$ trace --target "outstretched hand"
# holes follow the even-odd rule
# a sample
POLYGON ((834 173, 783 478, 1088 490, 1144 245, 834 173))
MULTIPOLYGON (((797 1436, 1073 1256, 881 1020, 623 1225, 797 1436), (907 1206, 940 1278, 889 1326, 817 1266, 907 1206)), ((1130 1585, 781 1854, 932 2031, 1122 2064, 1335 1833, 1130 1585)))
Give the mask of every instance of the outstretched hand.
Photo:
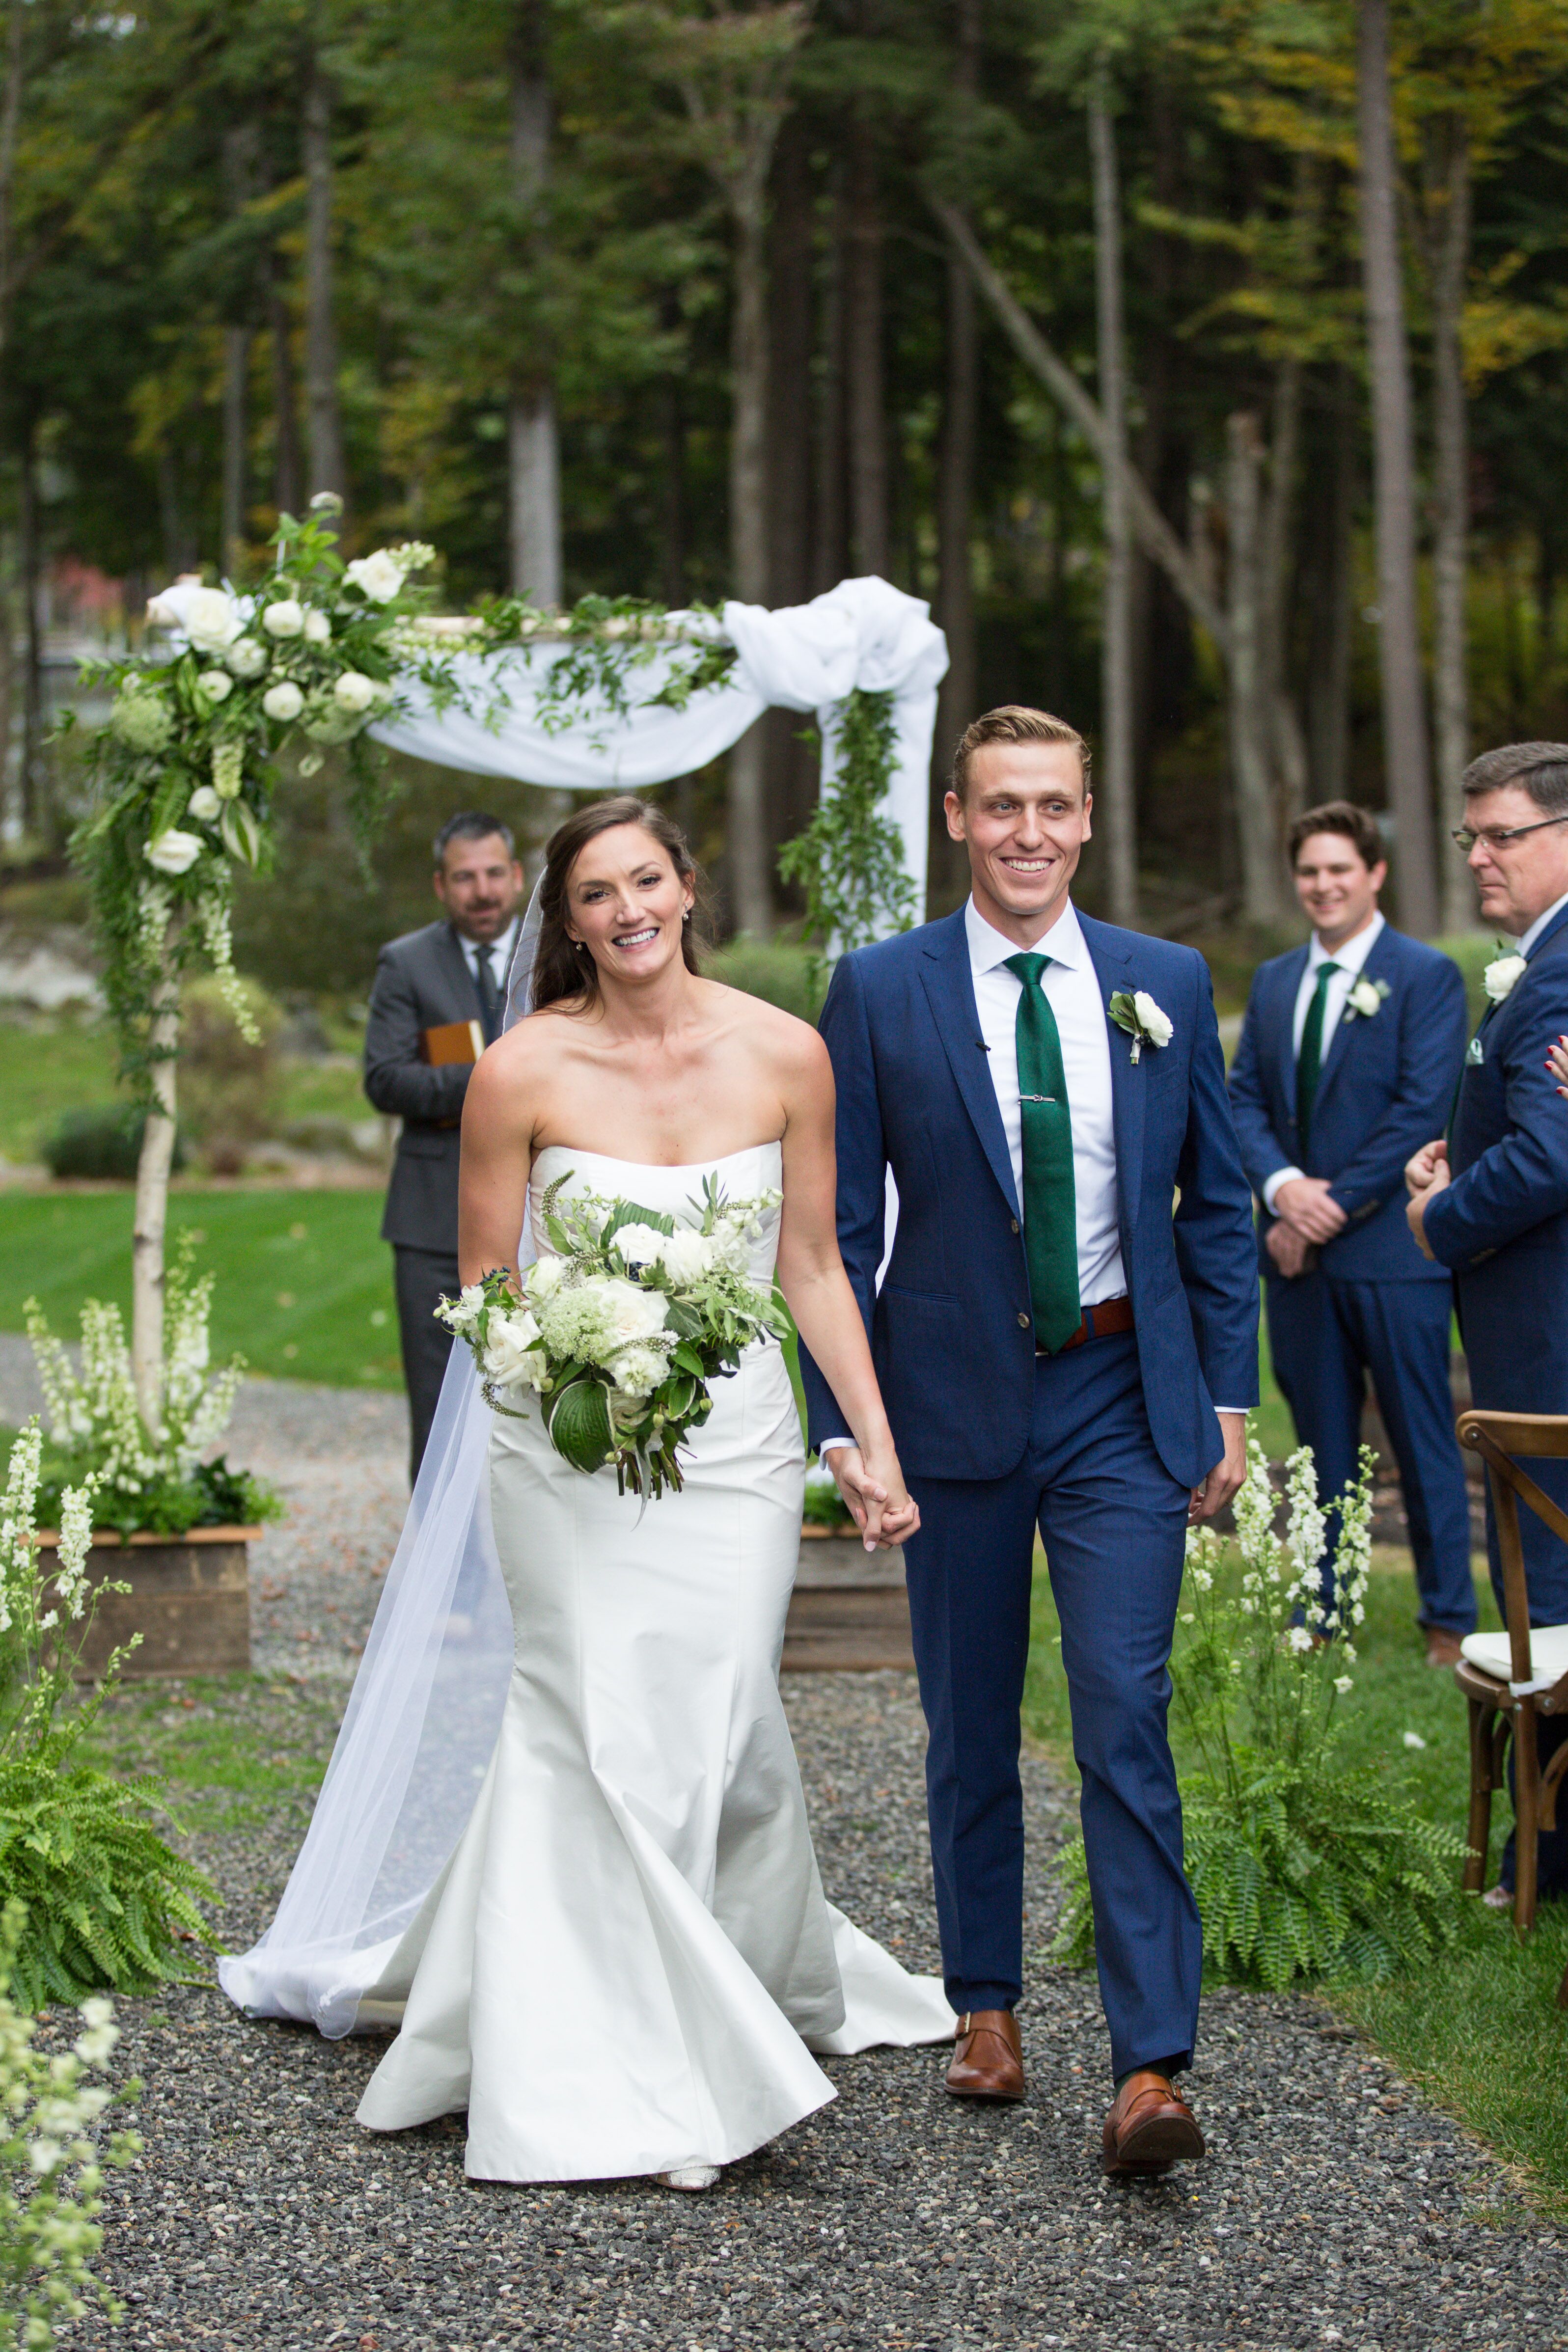
POLYGON ((919 1531, 919 1508, 906 1491, 896 1460, 869 1466, 858 1445, 831 1447, 826 1458, 868 1552, 898 1547, 919 1531))

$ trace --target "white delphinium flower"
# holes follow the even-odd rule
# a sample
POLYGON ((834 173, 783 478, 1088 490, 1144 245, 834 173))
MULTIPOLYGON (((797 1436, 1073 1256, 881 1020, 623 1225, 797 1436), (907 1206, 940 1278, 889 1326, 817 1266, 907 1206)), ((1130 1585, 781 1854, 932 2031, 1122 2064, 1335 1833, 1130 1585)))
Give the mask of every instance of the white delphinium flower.
POLYGON ((185 873, 200 856, 204 845, 199 836, 174 827, 170 827, 144 845, 143 856, 157 871, 170 877, 177 877, 185 873))
POLYGON ((243 782, 245 746, 240 740, 229 739, 214 744, 212 754, 212 786, 219 800, 232 800, 239 795, 243 782))
POLYGON ((322 645, 331 642, 331 624, 329 614, 319 608, 311 608, 306 612, 302 633, 306 642, 315 645, 322 645))
POLYGON ((1233 1505, 1238 1548, 1245 1562, 1254 1569, 1274 1568, 1277 1559, 1273 1525, 1276 1504, 1267 1460, 1259 1441, 1249 1436, 1247 1454, 1247 1474, 1233 1505))
POLYGON ((88 1590, 86 1565, 92 1540, 92 1496, 96 1481, 89 1478, 80 1486, 67 1488, 62 1497, 55 1591, 63 1607, 73 1620, 79 1620, 84 1612, 88 1590))
POLYGON ((341 709, 349 714, 361 714, 372 709, 379 698, 377 683, 362 673, 347 669, 339 676, 332 689, 335 701, 341 709))
POLYGON ((426 568, 436 562, 437 550, 430 543, 411 541, 398 543, 385 551, 405 575, 426 568))
POLYGON ((289 723, 298 719, 304 708, 304 695, 297 685, 289 680, 282 680, 267 690, 262 698, 262 709, 268 717, 280 723, 289 723))
POLYGON ((305 619, 304 609, 299 599, 284 598, 271 603, 265 606, 260 616, 263 627, 271 636, 280 639, 293 638, 302 634, 305 619))
POLYGON ((1321 1607, 1321 1568, 1325 1544, 1327 1518, 1318 1501, 1315 1463, 1311 1447, 1302 1446, 1289 1458, 1286 1466, 1286 1485, 1289 1511, 1285 1541, 1286 1554, 1296 1572, 1292 1590, 1310 1609, 1313 1603, 1321 1607))
POLYGON ((139 919, 135 954, 143 964, 156 964, 161 959, 173 908, 172 896, 164 885, 149 879, 142 881, 138 892, 139 919))
POLYGON ((192 793, 187 807, 187 815, 204 823, 211 823, 218 817, 222 804, 215 789, 210 785, 200 785, 192 793))
POLYGON ((1333 1686, 1336 1693, 1341 1696, 1348 1694, 1353 1686, 1353 1680, 1350 1675, 1342 1675, 1334 1678, 1333 1686))
POLYGON ((198 586, 185 591, 182 598, 184 631, 194 647, 199 652, 222 656, 240 635, 243 625, 235 599, 223 590, 198 586))
POLYGON ((697 1281, 712 1270, 715 1255, 713 1245, 709 1237, 690 1227, 678 1227, 672 1234, 660 1236, 659 1258, 672 1281, 682 1286, 697 1281))
POLYGON ((214 668, 201 672, 196 678, 197 688, 213 703, 222 703, 233 690, 234 680, 226 670, 214 668))
POLYGON ((404 564, 389 551, 384 549, 349 562, 344 571, 344 584, 355 586, 372 603, 387 603, 395 598, 402 589, 405 576, 404 564))
POLYGON ((652 1265, 661 1260, 668 1237, 659 1230, 640 1222, 621 1226, 614 1234, 612 1244, 628 1265, 652 1265))
POLYGON ((105 2065, 121 2038, 120 2028, 115 2024, 113 2003, 106 1998, 93 1995, 81 2005, 80 2011, 85 2030, 73 2045, 75 2053, 83 2064, 97 2070, 105 2065))
POLYGON ((1299 1655, 1310 1653, 1314 1646, 1314 1637, 1310 1630, 1304 1624, 1294 1624, 1289 1629, 1288 1641, 1290 1651, 1299 1655))
POLYGON ((34 1537, 36 1500, 41 1461, 41 1436, 35 1421, 19 1434, 11 1450, 4 1498, 0 1503, 0 1631, 8 1630, 14 1620, 13 1599, 31 1591, 34 1575, 34 1537))
POLYGON ((626 1396, 639 1400, 647 1397, 661 1384, 668 1371, 667 1359, 660 1349, 648 1344, 635 1344, 621 1350, 615 1359, 614 1370, 618 1388, 626 1396))
MULTIPOLYGON (((205 893, 197 906, 195 918, 225 1003, 245 1042, 254 1045, 261 1043, 261 1035, 249 998, 234 967, 230 907, 226 896, 216 890, 205 893)), ((226 845, 236 803, 223 809, 220 822, 226 845)))
POLYGON ((268 666, 269 656, 266 647, 254 637, 241 636, 223 655, 226 666, 233 675, 242 680, 251 680, 262 674, 268 666))

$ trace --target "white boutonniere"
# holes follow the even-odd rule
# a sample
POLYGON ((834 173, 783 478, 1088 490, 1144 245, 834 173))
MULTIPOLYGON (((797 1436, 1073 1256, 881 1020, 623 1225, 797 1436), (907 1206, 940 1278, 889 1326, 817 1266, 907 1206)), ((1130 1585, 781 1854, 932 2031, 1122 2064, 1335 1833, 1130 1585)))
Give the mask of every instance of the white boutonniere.
POLYGON ((1379 1013, 1384 1001, 1391 992, 1389 983, 1383 980, 1372 981, 1363 976, 1357 978, 1348 993, 1342 1018, 1348 1021, 1358 1016, 1370 1019, 1379 1013))
POLYGON ((1131 1063, 1138 1063, 1144 1043, 1158 1050, 1169 1044, 1173 1034, 1173 1024, 1152 996, 1143 991, 1117 991, 1110 996, 1108 1010, 1110 1020, 1132 1038, 1131 1063))
POLYGON ((1489 999, 1494 1003, 1503 1003, 1528 968, 1527 960, 1516 951, 1501 953, 1486 966, 1483 972, 1483 988, 1489 999))

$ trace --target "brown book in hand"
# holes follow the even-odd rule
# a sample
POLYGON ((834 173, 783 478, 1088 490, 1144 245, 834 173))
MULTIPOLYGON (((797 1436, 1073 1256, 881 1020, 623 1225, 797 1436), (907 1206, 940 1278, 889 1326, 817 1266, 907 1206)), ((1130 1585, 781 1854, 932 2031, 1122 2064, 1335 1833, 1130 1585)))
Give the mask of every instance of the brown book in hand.
POLYGON ((435 1025, 423 1030, 421 1037, 421 1059, 432 1066, 477 1063, 485 1049, 483 1029, 478 1018, 435 1025))

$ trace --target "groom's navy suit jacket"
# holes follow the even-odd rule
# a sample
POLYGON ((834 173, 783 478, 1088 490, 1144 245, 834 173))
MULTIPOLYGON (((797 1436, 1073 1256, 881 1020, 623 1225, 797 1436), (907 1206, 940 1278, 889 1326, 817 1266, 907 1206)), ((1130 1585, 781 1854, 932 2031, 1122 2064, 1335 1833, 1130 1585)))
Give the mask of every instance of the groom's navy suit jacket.
MULTIPOLYGON (((1263 964, 1256 973, 1229 1081, 1230 1099, 1245 1169, 1261 1202, 1265 1183, 1292 1163, 1310 1176, 1328 1179, 1348 1223, 1319 1254, 1322 1272, 1343 1280, 1380 1282, 1445 1278, 1446 1270, 1423 1258, 1405 1221, 1405 1166, 1415 1152, 1444 1129, 1466 1046, 1463 977, 1450 958, 1385 926, 1367 956, 1362 977, 1387 991, 1375 1015, 1342 1013, 1324 1056, 1305 1150, 1297 1124, 1296 1002, 1309 951, 1305 944, 1263 964)), ((1279 1273, 1262 1245, 1272 1217, 1259 1209, 1260 1263, 1265 1275, 1279 1273)))
MULTIPOLYGON (((841 958, 819 1023, 836 1074, 839 1244, 870 1334, 874 1361, 904 1472, 934 1479, 998 1480, 1019 1465, 1029 1439, 1037 1381, 1029 1280, 1009 1152, 983 1043, 963 911, 841 958), (900 1196, 896 1240, 879 1295, 874 1279, 884 1251, 886 1170, 890 1168, 900 1196)), ((1194 950, 1079 917, 1105 1001, 1118 989, 1147 991, 1173 1023, 1171 1043, 1131 1060, 1131 1038, 1109 1021, 1121 1241, 1150 1428, 1164 1468, 1181 1486, 1196 1486, 1224 1452, 1213 1400, 1238 1407, 1257 1402, 1258 1297, 1248 1188, 1232 1125, 1207 968, 1194 950)), ((800 1349, 813 1444, 847 1429, 825 1380, 804 1347, 800 1349)))

